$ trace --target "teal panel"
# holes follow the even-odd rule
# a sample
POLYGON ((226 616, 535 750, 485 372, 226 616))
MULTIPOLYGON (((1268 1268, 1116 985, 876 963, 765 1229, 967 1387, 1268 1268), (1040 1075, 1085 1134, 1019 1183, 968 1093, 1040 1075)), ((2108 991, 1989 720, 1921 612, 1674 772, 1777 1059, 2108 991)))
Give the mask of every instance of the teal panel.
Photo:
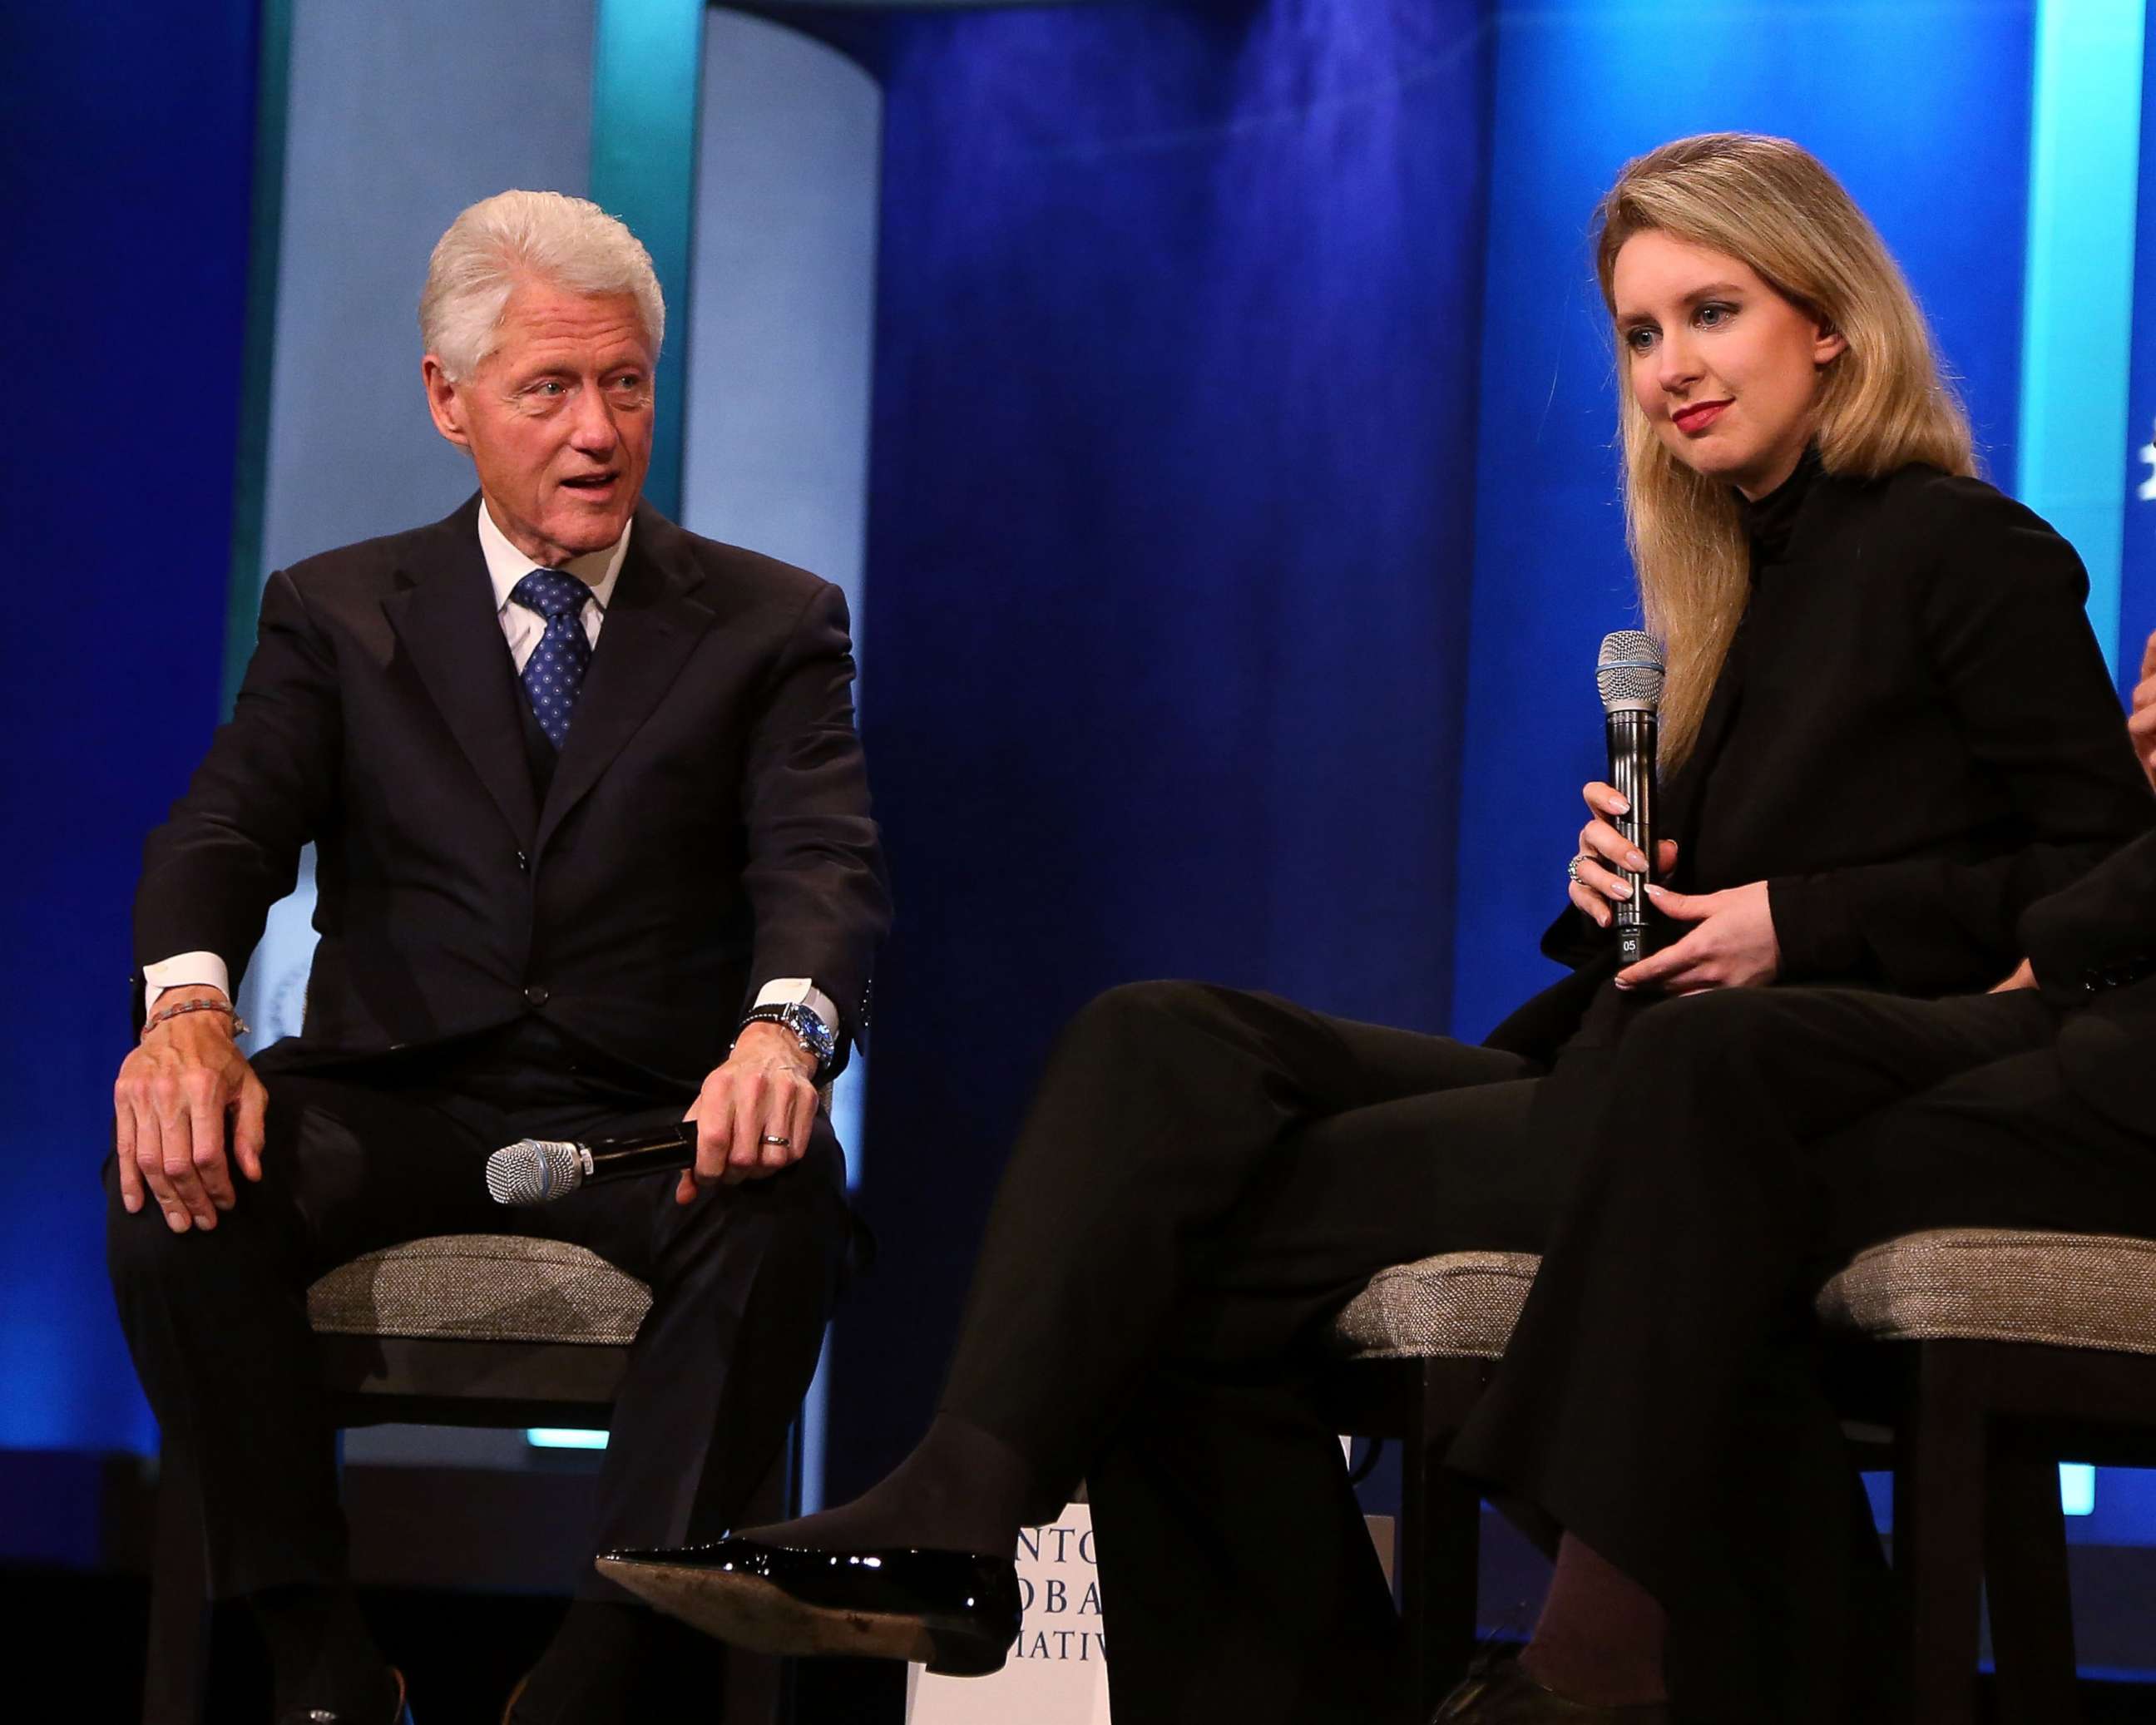
POLYGON ((686 352, 704 0, 599 0, 593 69, 591 198, 631 226, 652 256, 667 304, 669 336, 657 370, 658 424, 645 496, 669 516, 679 516, 681 508, 686 352))
POLYGON ((2118 671, 2123 522, 2120 452, 2127 444, 2145 9, 2143 0, 2041 0, 2036 18, 2022 357, 2022 396, 2015 493, 2075 544, 2090 572, 2089 616, 2115 675, 2118 671))
POLYGON ((287 134, 293 0, 262 0, 244 343, 223 656, 223 711, 228 714, 255 644, 270 464, 270 406, 273 385, 287 134))

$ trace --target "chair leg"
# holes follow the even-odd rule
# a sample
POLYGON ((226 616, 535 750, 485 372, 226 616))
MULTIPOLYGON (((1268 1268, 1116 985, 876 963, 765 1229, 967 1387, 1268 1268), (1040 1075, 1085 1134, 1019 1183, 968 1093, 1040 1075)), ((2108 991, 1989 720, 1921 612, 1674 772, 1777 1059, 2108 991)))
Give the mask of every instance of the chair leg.
POLYGON ((2001 1725, 2076 1725, 2078 1713, 2073 1625, 2065 1531, 2056 1460, 2047 1455, 1994 1451, 1987 1472, 1985 1564, 2001 1725))
POLYGON ((169 1448, 161 1456, 151 1563, 148 1634, 142 1710, 143 1725, 200 1725, 208 1635, 208 1602, 205 1547, 198 1481, 191 1465, 169 1448))
POLYGON ((1424 1409, 1417 1409, 1403 1445, 1401 1516, 1395 1541, 1409 1690, 1419 1716, 1426 1717, 1464 1675, 1476 1650, 1481 1505, 1476 1487, 1442 1465, 1452 1431, 1430 1422, 1424 1409))
POLYGON ((1955 1343, 1917 1343, 1914 1383, 1907 1414, 1897 1430, 1894 1553, 1910 1602, 1912 1712, 1914 1725, 1974 1725, 1982 1573, 1986 1435, 1979 1390, 1967 1351, 1955 1343))

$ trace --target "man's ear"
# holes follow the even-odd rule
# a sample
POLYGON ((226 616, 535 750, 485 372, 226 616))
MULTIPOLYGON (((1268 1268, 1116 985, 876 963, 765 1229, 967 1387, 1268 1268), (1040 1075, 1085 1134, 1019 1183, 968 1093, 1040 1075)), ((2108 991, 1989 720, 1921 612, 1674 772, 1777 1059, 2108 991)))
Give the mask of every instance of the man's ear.
POLYGON ((440 435, 461 448, 470 449, 470 438, 465 419, 465 407, 457 382, 452 379, 438 356, 429 353, 423 357, 422 372, 430 414, 440 435))

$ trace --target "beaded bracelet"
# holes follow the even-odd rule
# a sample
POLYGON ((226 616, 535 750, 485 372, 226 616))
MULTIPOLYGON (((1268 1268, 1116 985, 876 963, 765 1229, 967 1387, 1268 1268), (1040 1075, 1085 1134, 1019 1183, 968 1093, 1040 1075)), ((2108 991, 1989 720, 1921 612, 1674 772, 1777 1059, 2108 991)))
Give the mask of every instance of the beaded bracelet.
POLYGON ((233 1005, 223 1000, 196 999, 172 1005, 160 1009, 146 1020, 141 1034, 146 1038, 151 1029, 165 1022, 187 1014, 207 1010, 223 1013, 232 1018, 232 1034, 235 1038, 248 1034, 251 1028, 239 1017, 233 1005))

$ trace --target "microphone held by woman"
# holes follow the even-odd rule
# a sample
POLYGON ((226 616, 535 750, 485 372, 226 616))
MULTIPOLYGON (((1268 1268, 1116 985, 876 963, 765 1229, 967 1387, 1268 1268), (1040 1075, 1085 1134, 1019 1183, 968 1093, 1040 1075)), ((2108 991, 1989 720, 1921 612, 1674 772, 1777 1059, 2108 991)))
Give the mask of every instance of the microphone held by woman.
POLYGON ((1618 829, 1650 864, 1649 870, 1625 873, 1633 892, 1614 906, 1622 966, 1638 963, 1650 952, 1647 895, 1655 851, 1654 813, 1659 706, 1664 678, 1664 661, 1661 644, 1644 631, 1626 629, 1605 634, 1598 655, 1597 684, 1604 709, 1610 783, 1629 803, 1629 814, 1618 818, 1618 829))

